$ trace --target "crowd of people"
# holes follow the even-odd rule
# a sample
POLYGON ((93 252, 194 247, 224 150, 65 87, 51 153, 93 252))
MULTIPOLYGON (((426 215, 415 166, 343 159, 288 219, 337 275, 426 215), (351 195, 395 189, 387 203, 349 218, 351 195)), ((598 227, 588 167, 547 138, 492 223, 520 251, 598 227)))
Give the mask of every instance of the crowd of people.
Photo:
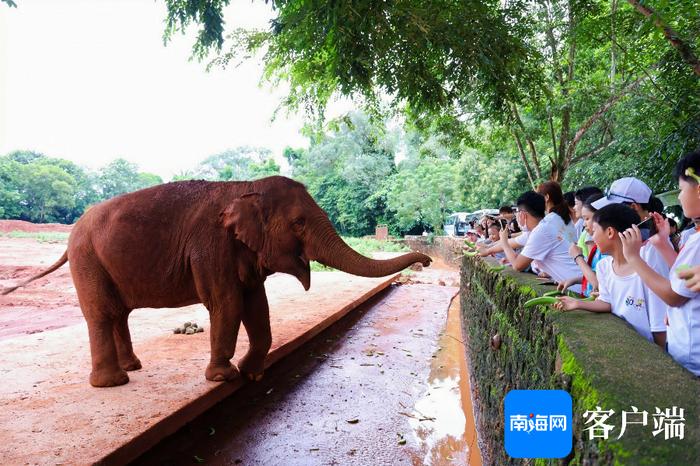
POLYGON ((467 234, 480 256, 493 256, 516 270, 533 272, 543 280, 557 285, 559 290, 579 294, 563 293, 555 307, 561 311, 580 310, 611 313, 623 319, 642 336, 655 343, 696 376, 700 376, 700 235, 694 234, 700 230, 700 150, 684 156, 676 165, 674 175, 679 185, 679 200, 685 217, 679 222, 664 215, 664 205, 643 181, 633 177, 620 178, 604 190, 592 186, 583 187, 574 192, 563 193, 559 183, 548 181, 538 186, 537 190, 522 193, 517 200, 515 209, 509 206, 502 207, 497 216, 487 216, 472 224, 467 234))

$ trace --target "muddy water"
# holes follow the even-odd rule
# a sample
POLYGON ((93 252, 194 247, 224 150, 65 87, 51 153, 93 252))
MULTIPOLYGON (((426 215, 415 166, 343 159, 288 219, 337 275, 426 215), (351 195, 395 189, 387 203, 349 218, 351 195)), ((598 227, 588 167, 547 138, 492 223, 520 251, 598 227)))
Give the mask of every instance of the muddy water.
POLYGON ((415 416, 409 422, 420 446, 419 453, 413 455, 414 464, 435 465, 467 464, 471 466, 482 466, 481 457, 478 449, 468 375, 461 329, 459 298, 454 298, 450 306, 446 326, 438 343, 438 349, 431 365, 427 391, 415 404, 413 410, 415 416), (428 415, 422 413, 430 413, 441 422, 425 422, 428 415))
POLYGON ((460 327, 457 288, 428 283, 392 287, 316 338, 296 354, 268 372, 261 383, 248 385, 229 399, 216 406, 138 460, 137 464, 191 464, 201 462, 209 464, 314 465, 450 465, 481 465, 475 436, 460 327))

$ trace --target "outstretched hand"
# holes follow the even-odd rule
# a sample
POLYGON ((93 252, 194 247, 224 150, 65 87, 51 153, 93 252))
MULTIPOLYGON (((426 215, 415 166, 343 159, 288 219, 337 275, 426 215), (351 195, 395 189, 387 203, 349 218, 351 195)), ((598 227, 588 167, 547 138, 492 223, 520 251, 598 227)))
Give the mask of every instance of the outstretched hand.
POLYGON ((557 286, 557 290, 564 292, 571 286, 575 283, 573 279, 569 279, 562 281, 558 282, 557 286))
POLYGON ((563 311, 568 311, 578 309, 579 305, 579 300, 568 296, 557 296, 558 302, 553 305, 554 308, 563 311))

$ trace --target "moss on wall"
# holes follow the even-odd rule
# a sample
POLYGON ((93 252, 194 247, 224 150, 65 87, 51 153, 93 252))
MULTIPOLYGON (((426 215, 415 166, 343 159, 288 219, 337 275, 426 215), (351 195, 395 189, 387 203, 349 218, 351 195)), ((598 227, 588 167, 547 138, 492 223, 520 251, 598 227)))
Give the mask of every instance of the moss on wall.
POLYGON ((461 274, 461 298, 464 332, 468 339, 468 357, 474 390, 477 421, 485 464, 579 464, 584 465, 613 464, 700 465, 699 397, 700 382, 656 346, 640 336, 622 320, 610 314, 597 314, 581 311, 563 313, 542 306, 524 310, 523 302, 554 288, 540 285, 534 276, 506 270, 496 272, 490 268, 495 263, 463 256, 461 274), (521 460, 510 458, 504 450, 503 399, 510 389, 565 389, 571 393, 574 403, 574 447, 570 456, 562 460, 521 460), (663 433, 653 437, 655 408, 666 409, 674 406, 685 408, 685 439, 664 440, 663 433), (589 439, 582 413, 597 406, 616 411, 610 423, 617 426, 608 440, 589 439), (622 410, 630 411, 632 406, 649 412, 648 426, 630 425, 618 441, 622 410), (491 340, 498 333, 501 347, 492 348, 491 340))

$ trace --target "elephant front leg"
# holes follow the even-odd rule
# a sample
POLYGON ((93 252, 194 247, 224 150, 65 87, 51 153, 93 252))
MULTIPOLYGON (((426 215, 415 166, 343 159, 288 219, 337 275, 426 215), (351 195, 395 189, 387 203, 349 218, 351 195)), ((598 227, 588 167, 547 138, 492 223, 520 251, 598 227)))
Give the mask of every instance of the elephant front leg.
POLYGON ((239 302, 233 303, 225 301, 219 305, 215 306, 210 309, 210 320, 211 328, 210 332, 211 352, 211 358, 205 372, 206 379, 212 381, 229 381, 234 379, 239 376, 239 370, 230 362, 234 355, 238 332, 240 327, 241 319, 239 302))
POLYGON ((264 285, 261 283, 259 287, 245 295, 244 306, 242 320, 248 336, 249 342, 249 350, 239 362, 239 369, 249 379, 255 381, 261 381, 265 367, 264 363, 272 342, 271 334, 268 302, 266 296, 264 285))

